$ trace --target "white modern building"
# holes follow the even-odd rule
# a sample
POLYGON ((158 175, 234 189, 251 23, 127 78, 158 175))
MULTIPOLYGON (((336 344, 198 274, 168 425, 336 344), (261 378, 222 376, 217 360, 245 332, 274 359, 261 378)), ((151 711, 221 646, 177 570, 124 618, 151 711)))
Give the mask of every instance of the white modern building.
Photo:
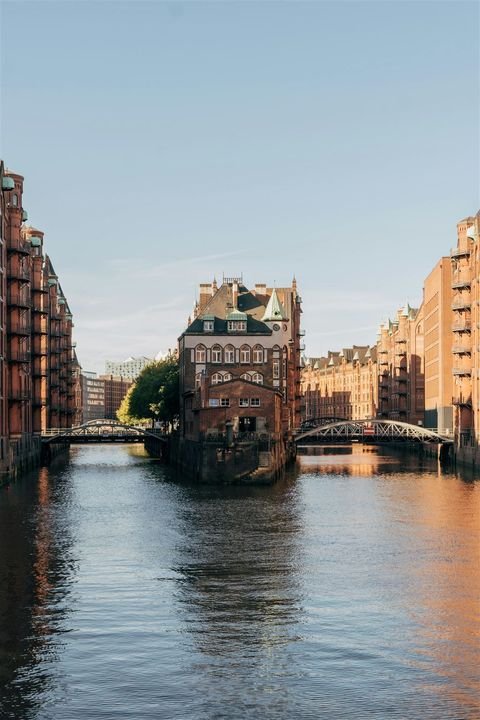
POLYGON ((121 376, 131 380, 135 380, 143 369, 148 365, 152 363, 153 359, 142 356, 140 357, 130 357, 121 362, 110 361, 106 361, 105 366, 105 375, 121 376))

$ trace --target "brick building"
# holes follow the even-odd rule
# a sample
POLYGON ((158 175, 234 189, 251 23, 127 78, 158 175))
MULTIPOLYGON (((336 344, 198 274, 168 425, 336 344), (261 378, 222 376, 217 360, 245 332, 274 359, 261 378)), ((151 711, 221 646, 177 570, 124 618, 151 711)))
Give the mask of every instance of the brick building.
POLYGON ((100 378, 104 383, 104 398, 105 412, 104 417, 107 419, 117 419, 117 411, 129 389, 132 385, 133 381, 121 376, 105 375, 101 375, 100 378))
POLYGON ((105 418, 105 384, 104 380, 99 378, 95 372, 81 371, 82 408, 82 423, 105 418))
POLYGON ((39 435, 47 427, 71 427, 76 410, 76 399, 72 382, 74 356, 72 338, 72 315, 50 259, 44 252, 42 232, 26 225, 27 214, 23 206, 23 177, 6 170, 0 161, 1 199, 0 274, 0 472, 9 473, 15 468, 32 464, 39 455, 39 435))
POLYGON ((398 311, 395 318, 381 325, 377 343, 378 373, 378 417, 406 422, 413 424, 424 424, 424 381, 423 328, 423 306, 419 309, 411 308, 408 304, 398 311))
POLYGON ((353 419, 365 419, 376 417, 378 402, 377 361, 377 347, 355 346, 348 348, 338 351, 330 351, 326 357, 310 358, 302 371, 302 393, 304 397, 304 407, 303 420, 316 420, 324 418, 353 419))
POLYGON ((252 291, 244 285, 242 277, 224 278, 220 287, 214 282, 200 285, 199 300, 194 309, 194 316, 179 339, 179 356, 181 403, 180 424, 182 436, 194 440, 200 439, 203 433, 223 432, 226 422, 232 422, 236 432, 286 434, 299 424, 300 416, 300 353, 302 348, 300 327, 301 299, 297 293, 296 280, 287 288, 269 288, 264 284, 257 284, 252 291))

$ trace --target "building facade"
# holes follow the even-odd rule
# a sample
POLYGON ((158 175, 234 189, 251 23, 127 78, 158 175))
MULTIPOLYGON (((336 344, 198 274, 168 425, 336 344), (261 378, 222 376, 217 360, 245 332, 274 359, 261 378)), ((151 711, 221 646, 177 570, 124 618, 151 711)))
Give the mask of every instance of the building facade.
POLYGON ((27 214, 23 206, 23 176, 8 171, 0 164, 1 188, 0 295, 0 472, 6 475, 19 468, 33 463, 40 451, 40 435, 44 429, 71 427, 76 410, 74 389, 71 384, 74 358, 72 338, 72 315, 50 259, 44 252, 42 232, 26 225, 27 214))
POLYGON ((145 367, 152 363, 153 359, 142 356, 140 357, 130 357, 121 362, 111 361, 106 361, 105 366, 105 375, 110 376, 121 377, 127 380, 134 381, 145 367))
POLYGON ((82 401, 82 423, 89 422, 93 420, 105 419, 105 384, 104 380, 99 378, 96 373, 81 370, 81 377, 82 401))
POLYGON ((314 358, 309 359, 302 370, 301 380, 302 394, 304 398, 304 411, 302 415, 302 421, 316 421, 324 419, 366 419, 376 417, 378 405, 377 350, 375 346, 354 346, 337 351, 330 351, 326 357, 314 358))
POLYGON ((215 282, 200 285, 200 293, 193 317, 179 339, 180 392, 181 396, 180 429, 182 437, 198 441, 207 434, 225 431, 227 423, 232 424, 234 432, 287 435, 300 422, 300 354, 302 349, 300 324, 301 304, 295 281, 288 288, 269 288, 264 284, 257 284, 252 291, 244 285, 242 277, 224 278, 219 288, 215 282))
POLYGON ((378 417, 415 424, 424 424, 424 383, 423 322, 423 306, 419 309, 411 308, 408 304, 403 308, 398 310, 395 319, 382 324, 380 327, 377 344, 378 372, 378 417))
POLYGON ((101 375, 100 378, 104 384, 104 398, 105 412, 104 417, 107 419, 117 419, 117 411, 129 389, 132 385, 133 381, 120 376, 106 375, 101 375))
POLYGON ((452 326, 452 400, 453 424, 457 447, 461 456, 468 460, 476 458, 476 462, 480 463, 480 294, 480 212, 476 215, 465 218, 457 224, 457 246, 451 250, 452 326))

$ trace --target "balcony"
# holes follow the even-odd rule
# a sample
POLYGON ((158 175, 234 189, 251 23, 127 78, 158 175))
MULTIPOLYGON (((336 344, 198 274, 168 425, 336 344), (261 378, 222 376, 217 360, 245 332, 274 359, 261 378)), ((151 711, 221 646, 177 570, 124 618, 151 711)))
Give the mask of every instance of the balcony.
POLYGON ((18 390, 11 390, 9 393, 9 400, 15 402, 23 402, 29 400, 32 394, 26 390, 20 389, 18 390))
POLYGON ((471 331, 471 323, 468 319, 463 322, 459 322, 452 325, 452 330, 453 332, 462 333, 470 333, 471 331))
POLYGON ((462 345, 454 345, 452 349, 453 354, 458 355, 470 355, 471 353, 471 345, 464 344, 462 345))
POLYGON ((47 399, 43 397, 39 396, 34 396, 32 400, 32 405, 35 407, 47 406, 47 399))
POLYGON ((29 336, 31 332, 31 326, 29 322, 15 321, 10 321, 7 326, 7 330, 8 334, 12 335, 25 336, 29 336))
POLYGON ((42 302, 38 300, 33 300, 32 305, 32 310, 34 313, 47 315, 48 313, 48 309, 44 307, 42 302))
POLYGON ((456 397, 452 398, 452 403, 454 406, 470 408, 472 407, 472 403, 471 398, 463 398, 463 396, 458 396, 460 397, 456 397))
POLYGON ((49 334, 53 337, 58 337, 58 338, 62 337, 63 332, 62 334, 61 330, 57 329, 52 329, 50 326, 49 334))
POLYGON ((11 268, 10 263, 7 270, 7 278, 10 280, 16 280, 22 282, 29 282, 30 278, 30 273, 28 268, 24 268, 20 266, 15 267, 11 268))
POLYGON ((471 366, 470 368, 458 367, 454 367, 453 370, 453 375, 456 376, 463 377, 467 377, 471 376, 471 366))
POLYGON ((7 302, 9 306, 14 307, 19 307, 27 309, 31 307, 31 301, 26 293, 11 292, 9 289, 7 296, 7 302))
POLYGON ((41 335, 48 335, 48 329, 46 323, 34 322, 32 331, 34 334, 41 335))
POLYGON ((470 277, 465 275, 466 276, 459 276, 453 279, 451 287, 456 290, 470 289, 471 285, 471 281, 470 277))
POLYGON ((471 252, 469 248, 453 248, 451 251, 450 256, 453 260, 454 259, 465 257, 469 257, 471 252))
POLYGON ((31 354, 29 351, 25 350, 10 349, 8 353, 8 361, 16 363, 26 363, 31 361, 31 354))
POLYGON ((471 303, 470 298, 461 299, 463 298, 458 298, 453 301, 451 307, 452 311, 461 311, 459 312, 469 311, 471 308, 471 303))
POLYGON ((32 373, 32 377, 35 378, 40 378, 45 377, 49 374, 46 368, 33 368, 32 373))
POLYGON ((7 244, 7 253, 15 252, 24 255, 30 255, 30 245, 26 242, 19 238, 11 239, 7 244))

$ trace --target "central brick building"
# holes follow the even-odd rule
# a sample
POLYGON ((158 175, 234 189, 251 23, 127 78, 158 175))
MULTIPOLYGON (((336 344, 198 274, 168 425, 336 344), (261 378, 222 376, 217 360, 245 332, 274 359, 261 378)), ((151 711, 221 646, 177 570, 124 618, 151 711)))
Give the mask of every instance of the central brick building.
POLYGON ((296 280, 287 288, 271 288, 258 283, 252 291, 244 285, 242 277, 224 278, 220 288, 215 281, 200 285, 200 295, 187 328, 179 338, 179 354, 181 405, 180 424, 182 437, 198 441, 209 435, 224 432, 227 424, 231 424, 235 433, 267 434, 285 437, 300 421, 300 354, 302 349, 300 324, 301 300, 297 293, 296 280))

